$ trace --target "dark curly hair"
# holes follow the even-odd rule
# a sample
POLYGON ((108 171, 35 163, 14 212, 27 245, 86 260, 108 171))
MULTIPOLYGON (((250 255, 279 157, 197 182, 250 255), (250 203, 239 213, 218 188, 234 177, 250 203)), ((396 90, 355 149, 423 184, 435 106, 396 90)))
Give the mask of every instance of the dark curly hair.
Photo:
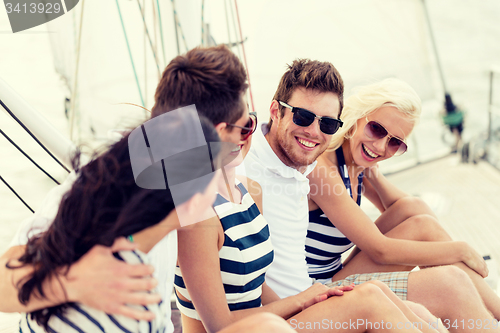
MULTIPOLYGON (((169 187, 163 190, 144 189, 136 185, 129 155, 128 135, 118 142, 112 145, 109 150, 94 159, 78 171, 78 177, 71 189, 63 198, 54 221, 47 231, 29 239, 25 252, 19 260, 21 266, 13 266, 8 263, 7 267, 11 269, 32 265, 34 269, 33 273, 17 285, 19 301, 25 305, 34 293, 44 298, 43 281, 56 277, 61 268, 68 267, 79 259, 95 245, 111 246, 117 237, 130 235, 161 222, 175 207, 169 187)), ((31 312, 31 318, 48 331, 48 323, 52 315, 63 315, 69 303, 31 312)), ((190 155, 191 160, 182 163, 182 172, 192 179, 200 178, 200 163, 212 163, 212 161, 201 161, 190 155)), ((202 118, 201 122, 206 142, 220 142, 219 138, 212 125, 208 120, 202 118)), ((219 153, 218 145, 212 145, 212 156, 216 157, 219 153)), ((210 179, 206 179, 201 188, 206 188, 210 179)), ((73 159, 75 168, 78 162, 78 156, 73 159)), ((177 165, 181 165, 176 159, 177 165)))

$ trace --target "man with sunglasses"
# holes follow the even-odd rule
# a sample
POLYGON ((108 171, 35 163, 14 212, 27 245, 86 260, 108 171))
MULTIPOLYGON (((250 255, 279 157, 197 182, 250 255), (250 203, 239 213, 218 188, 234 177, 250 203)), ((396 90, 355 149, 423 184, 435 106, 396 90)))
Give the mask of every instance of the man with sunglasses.
POLYGON ((245 172, 248 177, 260 183, 262 188, 264 208, 263 214, 269 224, 271 238, 275 252, 275 260, 266 274, 266 283, 282 298, 296 294, 310 287, 313 281, 308 276, 304 250, 308 221, 308 204, 309 182, 306 177, 315 168, 315 160, 328 146, 331 136, 343 125, 339 118, 342 109, 343 91, 343 82, 338 72, 331 63, 300 59, 293 62, 282 77, 270 107, 270 118, 269 123, 260 124, 253 138, 253 144, 245 160, 245 172))
MULTIPOLYGON (((332 134, 342 127, 344 123, 334 120, 339 118, 342 107, 342 80, 331 64, 307 60, 296 60, 282 77, 270 109, 271 118, 269 124, 261 124, 253 138, 253 145, 245 161, 245 172, 248 177, 259 182, 262 188, 263 198, 263 214, 268 222, 275 255, 275 260, 266 274, 266 282, 281 298, 294 295, 308 288, 313 281, 309 276, 305 256, 305 246, 307 230, 309 225, 309 210, 308 206, 309 182, 306 176, 310 174, 317 164, 316 158, 328 148, 332 134)), ((420 278, 412 280, 413 299, 427 306, 449 322, 466 315, 470 318, 481 318, 493 322, 469 277, 454 266, 446 266, 422 270, 417 274, 420 278)), ((388 132, 376 119, 367 119, 364 125, 363 133, 370 139, 387 145, 387 152, 392 155, 402 154, 406 149, 406 143, 400 137, 388 132)), ((341 132, 338 137, 343 139, 341 132)), ((324 169, 317 172, 325 173, 324 169)))

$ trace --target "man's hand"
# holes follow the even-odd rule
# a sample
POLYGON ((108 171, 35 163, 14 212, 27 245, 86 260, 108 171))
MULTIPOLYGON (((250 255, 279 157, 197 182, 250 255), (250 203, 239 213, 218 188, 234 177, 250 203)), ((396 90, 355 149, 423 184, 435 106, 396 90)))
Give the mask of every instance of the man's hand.
POLYGON ((151 320, 155 317, 153 313, 142 310, 133 309, 125 304, 145 305, 159 303, 161 299, 160 295, 148 293, 157 285, 157 280, 152 277, 154 269, 151 265, 140 264, 136 265, 128 264, 115 258, 112 253, 127 250, 134 250, 137 246, 123 238, 117 238, 111 248, 97 245, 71 266, 66 276, 60 276, 67 294, 67 301, 78 302, 110 314, 119 314, 139 320, 151 320))

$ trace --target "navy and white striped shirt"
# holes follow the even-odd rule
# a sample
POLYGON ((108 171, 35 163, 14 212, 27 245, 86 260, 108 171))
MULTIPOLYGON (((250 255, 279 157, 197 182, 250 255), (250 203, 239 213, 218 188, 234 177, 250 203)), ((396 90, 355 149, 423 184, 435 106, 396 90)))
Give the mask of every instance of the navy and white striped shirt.
MULTIPOLYGON (((237 185, 242 195, 242 204, 235 204, 218 195, 213 207, 220 220, 225 236, 224 243, 219 252, 221 276, 230 311, 257 307, 261 306, 262 285, 265 279, 265 273, 273 260, 273 251, 267 223, 250 195, 242 184, 238 182, 237 185)), ((177 298, 177 306, 182 313, 191 318, 200 319, 192 303, 177 298)), ((185 298, 191 300, 182 278, 181 270, 177 266, 175 280, 175 290, 185 298)))
MULTIPOLYGON (((72 303, 63 316, 52 316, 49 321, 49 332, 66 333, 98 332, 115 333, 141 333, 150 332, 162 333, 166 331, 165 307, 165 303, 161 302, 158 304, 151 304, 147 306, 130 306, 134 308, 146 310, 155 313, 156 317, 152 322, 142 320, 140 321, 121 315, 110 315, 82 304, 72 303)), ((19 333, 39 333, 46 332, 44 328, 38 325, 35 321, 31 319, 29 313, 23 313, 21 316, 19 333)), ((131 264, 148 263, 146 255, 136 250, 134 251, 123 251, 115 253, 115 257, 131 264)))
MULTIPOLYGON (((354 244, 334 226, 320 208, 309 212, 309 224, 306 241, 306 259, 308 266, 308 272, 310 277, 320 280, 327 279, 331 279, 336 273, 342 269, 341 254, 350 249, 354 244)), ((351 184, 341 145, 336 151, 337 160, 341 177, 349 195, 352 196, 351 184)), ((358 177, 357 205, 360 205, 361 200, 363 172, 358 177)))

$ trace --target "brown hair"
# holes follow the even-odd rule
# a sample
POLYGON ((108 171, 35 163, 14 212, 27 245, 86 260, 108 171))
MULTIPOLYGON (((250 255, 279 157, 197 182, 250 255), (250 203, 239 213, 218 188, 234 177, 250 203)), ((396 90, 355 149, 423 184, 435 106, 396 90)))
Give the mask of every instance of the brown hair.
POLYGON ((206 48, 197 47, 173 59, 166 68, 158 85, 155 95, 155 104, 152 109, 152 118, 167 112, 188 105, 195 104, 197 111, 209 119, 215 125, 223 122, 234 123, 242 116, 244 108, 242 97, 248 86, 246 82, 246 72, 240 60, 224 45, 206 48))
MULTIPOLYGON (((279 101, 288 102, 293 92, 296 87, 303 87, 307 89, 312 89, 321 92, 331 92, 337 94, 340 102, 340 113, 342 112, 343 104, 343 98, 344 86, 342 78, 335 67, 329 62, 323 62, 307 59, 295 59, 291 65, 287 65, 288 69, 283 75, 281 79, 273 99, 279 101)), ((280 104, 280 117, 284 117, 284 109, 280 104)), ((271 117, 268 126, 272 125, 271 117)))

